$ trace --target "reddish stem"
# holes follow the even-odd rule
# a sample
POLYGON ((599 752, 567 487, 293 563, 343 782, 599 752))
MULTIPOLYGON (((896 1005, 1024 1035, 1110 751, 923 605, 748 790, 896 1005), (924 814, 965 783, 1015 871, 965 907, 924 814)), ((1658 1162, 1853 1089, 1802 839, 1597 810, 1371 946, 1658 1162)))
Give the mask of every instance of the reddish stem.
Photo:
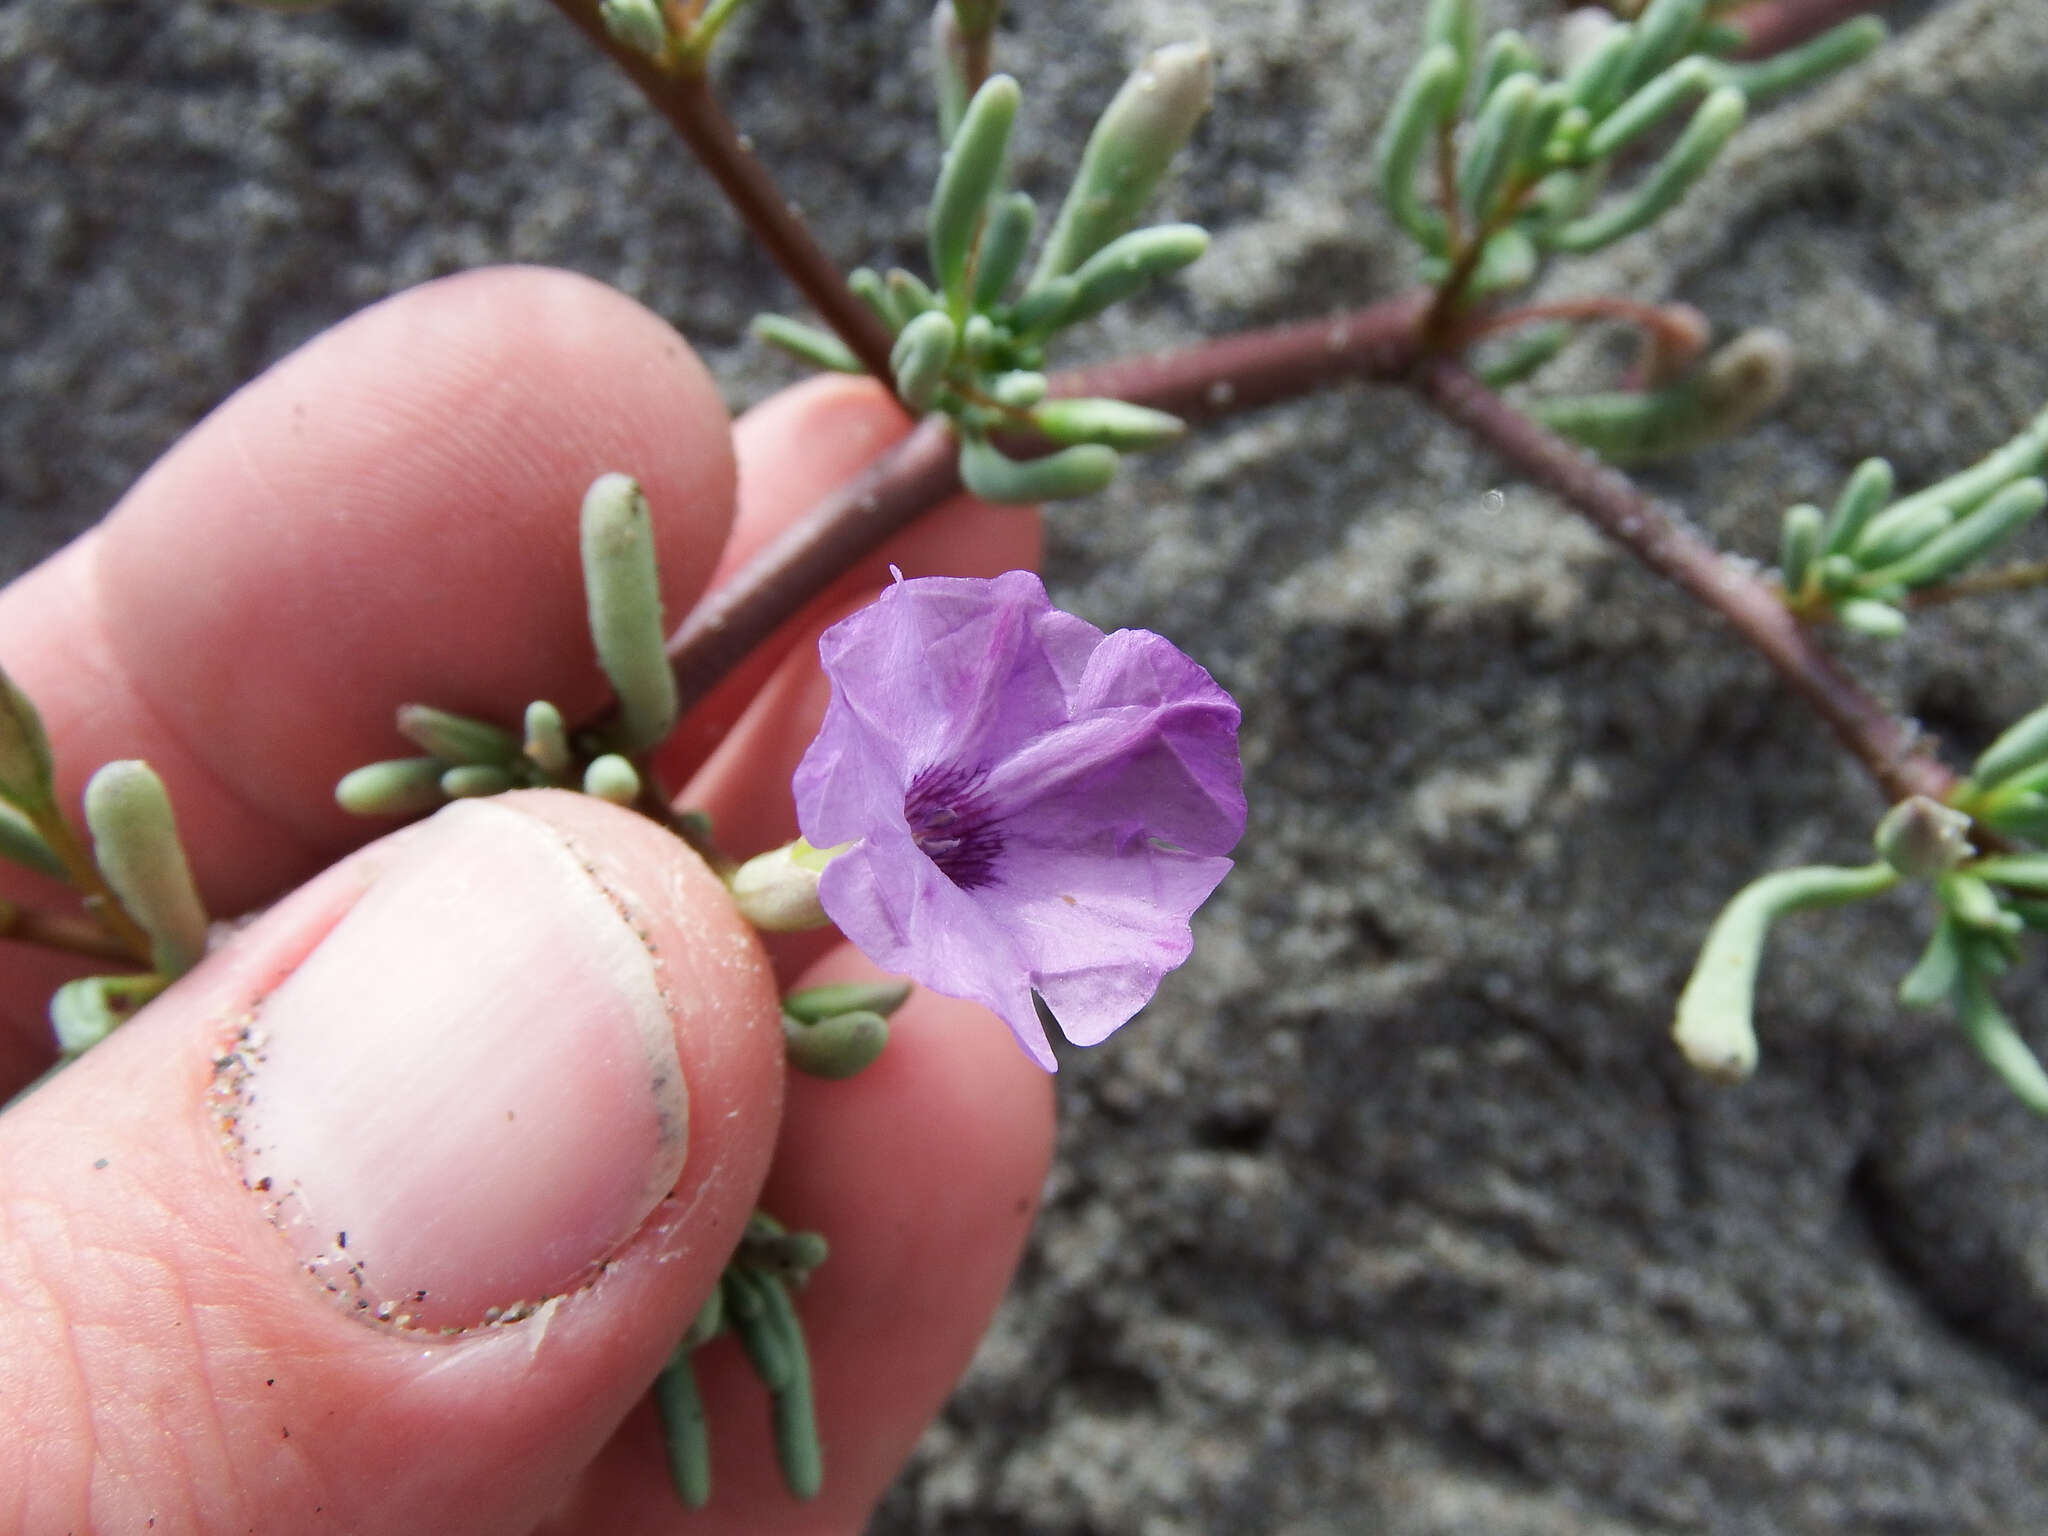
MULTIPOLYGON (((1057 377, 1059 395, 1107 395, 1204 420, 1288 399, 1346 379, 1408 380, 1442 412, 1535 482, 1555 492, 1638 559, 1719 614, 1815 709, 1891 798, 1944 795, 1955 780, 1910 729, 1821 650, 1768 584, 1744 571, 1645 497, 1627 479, 1510 407, 1455 362, 1423 351, 1421 328, 1431 295, 1406 296, 1336 318, 1232 336, 1157 357, 1131 359, 1057 377)), ((753 648, 851 564, 958 488, 954 438, 935 417, 806 514, 695 611, 669 643, 684 708, 696 702, 753 648)))
POLYGON ((113 962, 125 968, 135 968, 139 963, 133 946, 108 933, 97 923, 89 920, 0 902, 0 939, 8 939, 113 962))
POLYGON ((932 417, 789 525, 728 581, 704 598, 671 637, 667 649, 678 684, 680 709, 687 711, 771 633, 846 570, 880 546, 891 535, 959 489, 955 442, 943 418, 932 417))
POLYGON ((1506 404, 1455 362, 1440 357, 1425 360, 1414 373, 1416 388, 1446 417, 1467 430, 1528 479, 1555 492, 1639 560, 1718 613, 1815 709, 1893 801, 1918 793, 1940 800, 1956 779, 1933 755, 1929 745, 1833 661, 1798 624, 1771 586, 1728 559, 1644 495, 1624 477, 1506 404))
POLYGON ((1473 317, 1456 335, 1459 348, 1503 331, 1552 320, 1579 321, 1613 321, 1637 328, 1663 354, 1696 355, 1706 341, 1706 323, 1698 310, 1686 305, 1657 305, 1615 296, 1592 296, 1529 304, 1495 310, 1473 317))
MULTIPOLYGON (((1348 315, 1223 338, 1157 357, 1126 360, 1058 377, 1054 394, 1116 397, 1201 421, 1294 397, 1349 378, 1392 380, 1406 375, 1435 405, 1536 481, 1552 489, 1651 567, 1724 616, 1828 722, 1894 800, 1915 792, 1941 796, 1954 779, 1881 704, 1816 647, 1768 586, 1738 569, 1652 504, 1627 481, 1506 405, 1447 357, 1458 279, 1434 294, 1404 296, 1348 315)), ((848 567, 959 487, 954 440, 943 422, 934 418, 814 507, 694 611, 668 644, 685 710, 698 701, 751 650, 848 567)), ((628 75, 696 153, 757 239, 875 378, 890 379, 888 330, 857 298, 720 110, 702 73, 665 70, 611 38, 589 0, 554 0, 557 8, 628 75)), ((1745 57, 1776 53, 1876 5, 1867 0, 1762 0, 1732 18, 1746 32, 1745 57)), ((1446 136, 1438 135, 1447 216, 1455 219, 1446 136)), ((1483 230, 1462 264, 1469 271, 1483 242, 1483 230)))
POLYGON ((669 71, 612 38, 598 16, 593 0, 552 0, 558 10, 627 75, 682 138, 717 183, 754 238, 870 373, 885 381, 893 376, 889 364, 892 340, 885 325, 848 288, 837 264, 822 250, 794 208, 735 131, 702 74, 683 69, 669 71))
MULTIPOLYGON (((841 573, 924 512, 959 489, 955 440, 942 418, 931 418, 851 481, 821 500, 694 610, 668 643, 683 710, 697 702, 750 651, 841 573)), ((1061 396, 1105 396, 1124 399, 1196 420, 1210 419, 1299 396, 1347 378, 1398 380, 1418 356, 1418 323, 1430 296, 1410 295, 1329 319, 1245 333, 1154 357, 1136 358, 1060 375, 1051 386, 1061 396)))
POLYGON ((1197 422, 1228 416, 1300 396, 1348 379, 1397 381, 1413 363, 1420 348, 1420 322, 1433 297, 1424 290, 1331 317, 1231 335, 1159 355, 1126 359, 1055 376, 1050 392, 1061 397, 1096 396, 1126 399, 1197 422))

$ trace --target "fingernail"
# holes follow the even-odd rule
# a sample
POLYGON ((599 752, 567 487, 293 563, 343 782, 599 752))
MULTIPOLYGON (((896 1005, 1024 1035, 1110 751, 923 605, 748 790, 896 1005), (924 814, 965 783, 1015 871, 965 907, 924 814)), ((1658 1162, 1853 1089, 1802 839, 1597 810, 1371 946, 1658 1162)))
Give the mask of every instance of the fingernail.
POLYGON ((245 1182, 262 1196, 311 1273, 349 1309, 368 1318, 444 1330, 514 1319, 587 1281, 675 1185, 685 1159, 687 1100, 659 963, 622 912, 643 905, 607 891, 553 827, 517 809, 478 800, 450 806, 421 827, 340 921, 258 1007, 227 1067, 245 1182))

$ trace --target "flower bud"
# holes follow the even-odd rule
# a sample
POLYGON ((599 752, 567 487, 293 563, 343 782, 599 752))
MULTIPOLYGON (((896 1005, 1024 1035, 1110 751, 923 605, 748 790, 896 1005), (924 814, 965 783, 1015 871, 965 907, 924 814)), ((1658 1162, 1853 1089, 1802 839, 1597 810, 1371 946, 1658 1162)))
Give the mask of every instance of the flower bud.
POLYGON ((741 915, 758 929, 769 932, 799 932, 828 925, 830 921, 819 902, 818 888, 823 869, 838 849, 818 850, 801 838, 791 843, 752 858, 740 866, 729 879, 729 891, 741 915))
POLYGON ((1885 862, 1908 879, 1933 879, 1954 869, 1975 852, 1968 840, 1971 817, 1923 795, 1914 795, 1894 806, 1880 821, 1873 837, 1876 849, 1885 862))
POLYGON ((658 0, 600 0, 599 14, 612 37, 625 46, 652 58, 658 58, 665 50, 668 40, 667 29, 658 0))

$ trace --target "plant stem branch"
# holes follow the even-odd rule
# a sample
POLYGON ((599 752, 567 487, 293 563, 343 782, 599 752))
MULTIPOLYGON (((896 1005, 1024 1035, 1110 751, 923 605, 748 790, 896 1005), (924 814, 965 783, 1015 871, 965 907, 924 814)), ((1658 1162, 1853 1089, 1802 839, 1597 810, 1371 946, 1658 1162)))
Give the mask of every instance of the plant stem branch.
MULTIPOLYGON (((1053 394, 1120 398, 1197 420, 1213 419, 1293 398, 1347 379, 1411 382, 1434 406, 1535 482, 1558 494, 1637 558, 1722 616, 1830 726, 1891 800, 1918 793, 1940 799, 1955 781, 1915 732, 1837 665, 1800 626, 1768 584, 1741 569, 1645 497, 1631 482, 1509 406, 1453 361, 1424 351, 1422 329, 1433 295, 1422 291, 1332 318, 1230 336, 1159 356, 1128 359, 1056 376, 1053 394)), ((668 650, 685 710, 705 696, 748 652, 840 574, 959 487, 954 440, 944 420, 931 417, 854 479, 822 500, 695 610, 671 639, 668 650)))
POLYGON ((1899 602, 1899 606, 1917 610, 1971 597, 2025 590, 2048 584, 2048 562, 2024 562, 1958 577, 1909 592, 1899 602))
POLYGON ((1917 793, 1941 799, 1956 781, 1921 737, 1833 661, 1799 625, 1770 586, 1729 560, 1642 493, 1627 479, 1506 404, 1454 361, 1431 356, 1415 369, 1414 384, 1428 401, 1528 479, 1553 491, 1639 560, 1720 615, 1815 709, 1893 802, 1917 793))
POLYGON ((1297 397, 1345 380, 1399 381, 1420 354, 1420 323, 1432 300, 1429 291, 1419 291, 1331 317, 1234 334, 1154 356, 1132 358, 1055 375, 1048 393, 1061 397, 1102 396, 1127 400, 1198 422, 1220 418, 1297 397))
MULTIPOLYGON (((682 709, 690 708, 771 632, 850 566, 872 553, 883 541, 959 489, 955 440, 942 418, 930 418, 851 481, 821 500, 694 610, 668 642, 682 709)), ((1232 336, 1154 357, 1135 358, 1056 376, 1051 391, 1063 397, 1108 395, 1196 420, 1212 419, 1299 396, 1346 379, 1398 380, 1418 356, 1419 320, 1430 300, 1423 292, 1334 317, 1232 336)))
POLYGON ((1743 32, 1745 40, 1734 56, 1746 60, 1759 60, 1787 50, 1849 19, 1884 9, 1883 0, 1760 0, 1726 18, 1730 24, 1743 32))
POLYGON ((806 512, 692 611, 668 642, 668 655, 678 683, 679 708, 685 711, 701 699, 759 643, 814 596, 897 531, 959 489, 955 441, 944 418, 934 416, 806 512))
POLYGON ((110 934, 95 922, 8 903, 0 903, 0 939, 8 939, 133 966, 139 963, 131 945, 110 934))
POLYGON ((717 102, 707 77, 699 70, 681 69, 671 72, 611 37, 591 0, 551 0, 566 18, 628 76, 695 154, 754 237, 816 311, 873 375, 888 380, 891 339, 878 318, 852 293, 838 267, 821 248, 763 166, 741 140, 717 102))
POLYGON ((1703 349, 1707 337, 1705 319, 1692 306, 1652 304, 1616 296, 1596 295, 1579 298, 1524 304, 1483 313, 1459 328, 1456 340, 1458 349, 1508 329, 1554 320, 1578 322, 1609 321, 1633 326, 1662 354, 1680 354, 1687 360, 1703 349))

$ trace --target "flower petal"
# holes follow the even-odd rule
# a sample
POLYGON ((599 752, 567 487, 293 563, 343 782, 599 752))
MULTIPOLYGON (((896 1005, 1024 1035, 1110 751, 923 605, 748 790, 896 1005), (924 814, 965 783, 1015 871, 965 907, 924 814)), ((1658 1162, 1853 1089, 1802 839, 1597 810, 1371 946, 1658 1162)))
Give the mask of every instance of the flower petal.
POLYGON ((853 844, 825 870, 819 897, 836 923, 876 963, 996 1011, 1037 1062, 1055 1066, 1031 993, 1038 990, 1075 1044, 1094 1044, 1130 1018, 1191 950, 1189 917, 1223 877, 1245 822, 1236 705, 1202 668, 1160 637, 1141 631, 1103 632, 1052 607, 1035 575, 1014 571, 992 582, 944 577, 897 583, 869 608, 826 631, 819 650, 834 691, 819 735, 794 778, 801 829, 814 845, 853 844))
POLYGON ((1002 926, 938 870, 906 836, 871 838, 831 861, 820 879, 820 900, 845 937, 880 968, 907 974, 934 990, 980 1003, 1004 1020, 1027 1053, 1049 1071, 1057 1067, 1031 998, 1027 967, 1002 926))

